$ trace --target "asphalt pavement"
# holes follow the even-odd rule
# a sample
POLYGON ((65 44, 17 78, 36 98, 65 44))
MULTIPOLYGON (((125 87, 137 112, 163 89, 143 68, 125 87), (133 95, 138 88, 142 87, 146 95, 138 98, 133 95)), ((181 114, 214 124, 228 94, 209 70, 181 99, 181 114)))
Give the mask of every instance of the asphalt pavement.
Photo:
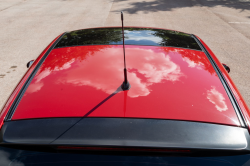
POLYGON ((3 106, 8 97, 27 70, 26 63, 31 60, 36 58, 49 43, 57 36, 65 31, 94 27, 115 26, 121 26, 120 15, 120 11, 124 11, 124 22, 125 26, 133 26, 154 27, 177 30, 198 35, 211 49, 222 63, 227 64, 231 69, 230 75, 250 108, 250 6, 250 0, 0 0, 0 108, 3 106))

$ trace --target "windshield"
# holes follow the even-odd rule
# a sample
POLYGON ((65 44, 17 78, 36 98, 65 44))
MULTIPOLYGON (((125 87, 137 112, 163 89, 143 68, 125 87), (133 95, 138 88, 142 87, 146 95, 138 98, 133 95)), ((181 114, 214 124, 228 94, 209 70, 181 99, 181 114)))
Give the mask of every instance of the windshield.
POLYGON ((10 148, 0 147, 0 166, 72 166, 72 165, 76 166, 80 165, 89 166, 99 166, 103 165, 112 166, 202 166, 211 166, 209 165, 218 166, 245 166, 250 165, 250 154, 242 155, 211 157, 198 157, 176 156, 167 156, 133 155, 128 154, 124 155, 114 155, 102 153, 103 154, 87 153, 66 153, 60 152, 56 153, 48 152, 30 151, 10 148))

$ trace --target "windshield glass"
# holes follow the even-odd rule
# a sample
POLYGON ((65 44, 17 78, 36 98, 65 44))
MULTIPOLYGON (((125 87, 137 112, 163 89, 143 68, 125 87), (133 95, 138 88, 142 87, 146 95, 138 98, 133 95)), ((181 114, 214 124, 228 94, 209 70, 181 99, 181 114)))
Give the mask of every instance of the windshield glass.
POLYGON ((98 166, 102 165, 115 166, 174 166, 211 166, 209 165, 218 166, 245 166, 250 165, 250 154, 242 155, 211 157, 197 157, 175 156, 168 156, 132 155, 114 155, 102 153, 103 154, 88 153, 65 153, 61 152, 55 153, 49 152, 29 151, 25 150, 2 147, 0 147, 0 166, 67 166, 72 165, 76 166, 80 165, 89 166, 98 166))

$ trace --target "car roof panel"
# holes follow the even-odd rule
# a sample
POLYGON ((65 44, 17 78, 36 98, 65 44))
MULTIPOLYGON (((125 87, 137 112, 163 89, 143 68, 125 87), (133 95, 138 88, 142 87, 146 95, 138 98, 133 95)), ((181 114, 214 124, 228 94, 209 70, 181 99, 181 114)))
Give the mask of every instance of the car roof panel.
POLYGON ((126 45, 126 55, 128 74, 128 80, 131 85, 131 89, 127 91, 122 91, 120 87, 123 81, 123 49, 121 45, 100 45, 96 46, 85 46, 69 47, 53 49, 41 66, 25 92, 11 120, 40 118, 63 117, 111 117, 134 118, 171 119, 206 122, 233 125, 239 126, 239 121, 233 107, 221 82, 212 66, 206 56, 203 52, 187 49, 169 47, 141 46, 126 45))

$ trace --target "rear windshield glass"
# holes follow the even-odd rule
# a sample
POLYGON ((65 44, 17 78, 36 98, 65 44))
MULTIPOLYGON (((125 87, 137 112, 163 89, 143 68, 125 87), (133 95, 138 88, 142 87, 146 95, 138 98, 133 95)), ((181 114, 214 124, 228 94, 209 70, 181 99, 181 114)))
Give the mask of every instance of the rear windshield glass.
MULTIPOLYGON (((167 46, 185 48, 198 50, 202 50, 197 43, 191 35, 184 33, 175 31, 167 30, 156 29, 144 28, 124 28, 125 40, 125 45, 139 45, 162 46, 167 46)), ((122 39, 122 28, 97 28, 95 29, 87 29, 75 31, 70 32, 64 35, 55 48, 62 47, 78 46, 87 45, 121 45, 123 40, 122 39)))
POLYGON ((123 155, 115 154, 117 155, 105 154, 96 154, 92 152, 91 154, 83 153, 64 153, 60 152, 56 153, 47 152, 31 151, 16 149, 0 147, 0 166, 104 166, 102 165, 109 166, 246 166, 250 165, 250 155, 218 156, 220 157, 195 157, 175 156, 135 155, 123 155))

